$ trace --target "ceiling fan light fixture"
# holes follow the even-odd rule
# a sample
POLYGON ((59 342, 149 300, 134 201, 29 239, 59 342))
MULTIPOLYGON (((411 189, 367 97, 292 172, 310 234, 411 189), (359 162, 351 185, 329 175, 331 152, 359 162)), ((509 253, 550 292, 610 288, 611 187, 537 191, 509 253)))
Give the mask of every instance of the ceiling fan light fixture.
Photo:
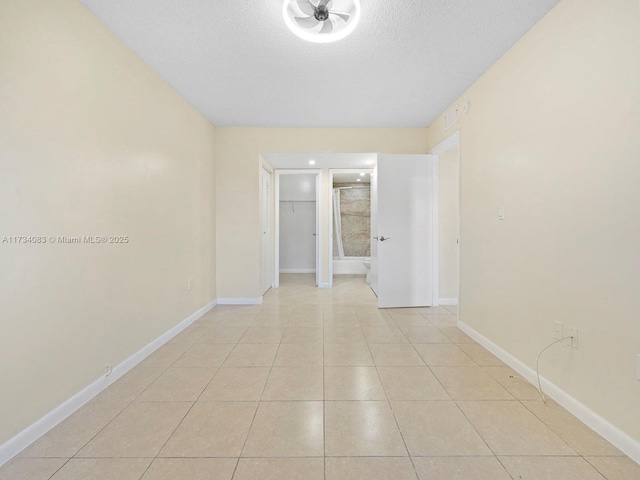
POLYGON ((329 43, 343 39, 355 30, 360 20, 361 10, 360 0, 283 0, 283 17, 288 28, 298 37, 313 43, 329 43))

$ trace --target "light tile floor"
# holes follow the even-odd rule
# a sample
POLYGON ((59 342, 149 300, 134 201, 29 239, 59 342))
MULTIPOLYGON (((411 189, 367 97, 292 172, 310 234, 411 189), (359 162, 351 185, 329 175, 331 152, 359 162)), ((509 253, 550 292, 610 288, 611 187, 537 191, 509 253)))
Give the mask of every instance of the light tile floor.
POLYGON ((375 297, 361 278, 337 278, 332 289, 316 289, 310 275, 283 275, 280 289, 269 291, 262 306, 222 306, 215 308, 34 444, 0 469, 0 479, 39 480, 199 480, 297 479, 304 480, 406 480, 596 479, 623 480, 640 479, 640 467, 552 401, 544 405, 532 385, 511 377, 516 373, 456 328, 456 310, 452 307, 377 310, 375 297))

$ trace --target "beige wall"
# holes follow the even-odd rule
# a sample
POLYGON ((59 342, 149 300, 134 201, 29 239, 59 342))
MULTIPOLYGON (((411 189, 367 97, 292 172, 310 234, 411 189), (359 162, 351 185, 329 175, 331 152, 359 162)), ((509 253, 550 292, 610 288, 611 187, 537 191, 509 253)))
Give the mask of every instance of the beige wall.
POLYGON ((459 223, 460 209, 459 200, 460 196, 459 185, 459 146, 454 147, 438 155, 439 193, 439 298, 444 299, 458 299, 458 284, 459 270, 458 253, 459 223))
MULTIPOLYGON (((216 128, 216 169, 217 234, 216 238, 218 291, 218 298, 260 298, 259 277, 260 253, 259 192, 259 154, 264 153, 315 152, 358 153, 369 152, 392 153, 427 153, 426 129, 339 129, 251 128, 216 128)), ((328 196, 322 203, 323 215, 328 218, 328 196)), ((329 192, 331 187, 323 175, 322 192, 329 192)), ((329 227, 325 220, 322 231, 323 238, 328 239, 329 227)), ((325 277, 320 280, 328 283, 328 267, 324 269, 325 277)))
POLYGON ((128 235, 128 245, 20 245, 0 244, 0 445, 102 375, 107 361, 114 366, 215 298, 214 203, 214 128, 75 0, 0 0, 0 237, 14 235, 128 235), (186 290, 189 277, 195 281, 193 291, 186 290))
MULTIPOLYGON (((459 99, 458 105, 470 100, 470 112, 461 116, 461 187, 462 195, 461 268, 461 320, 531 367, 535 367, 536 353, 553 340, 554 319, 579 328, 579 350, 557 345, 547 352, 541 362, 542 375, 640 442, 640 383, 636 378, 636 354, 640 353, 640 165, 640 19, 638 0, 564 0, 556 7, 459 99), (506 220, 497 221, 497 211, 504 204, 506 220)), ((430 148, 445 137, 440 117, 428 130, 430 148)))

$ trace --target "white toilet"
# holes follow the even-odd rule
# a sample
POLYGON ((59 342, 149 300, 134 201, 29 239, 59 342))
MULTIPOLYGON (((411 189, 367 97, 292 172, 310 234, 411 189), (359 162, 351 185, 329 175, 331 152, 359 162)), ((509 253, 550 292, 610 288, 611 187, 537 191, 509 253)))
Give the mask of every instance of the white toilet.
POLYGON ((364 260, 363 263, 367 271, 366 274, 365 282, 368 283, 370 283, 370 276, 371 272, 370 270, 371 264, 370 260, 364 260))

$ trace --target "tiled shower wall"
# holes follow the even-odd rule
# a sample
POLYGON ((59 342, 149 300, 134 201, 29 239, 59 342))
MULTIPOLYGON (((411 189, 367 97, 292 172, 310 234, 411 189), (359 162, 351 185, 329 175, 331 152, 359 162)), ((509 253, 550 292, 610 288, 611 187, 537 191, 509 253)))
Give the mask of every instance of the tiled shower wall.
POLYGON ((344 251, 346 256, 366 257, 370 256, 370 217, 371 213, 370 184, 364 184, 356 183, 354 184, 334 184, 334 188, 350 186, 354 188, 341 190, 340 200, 341 204, 341 215, 344 251))

